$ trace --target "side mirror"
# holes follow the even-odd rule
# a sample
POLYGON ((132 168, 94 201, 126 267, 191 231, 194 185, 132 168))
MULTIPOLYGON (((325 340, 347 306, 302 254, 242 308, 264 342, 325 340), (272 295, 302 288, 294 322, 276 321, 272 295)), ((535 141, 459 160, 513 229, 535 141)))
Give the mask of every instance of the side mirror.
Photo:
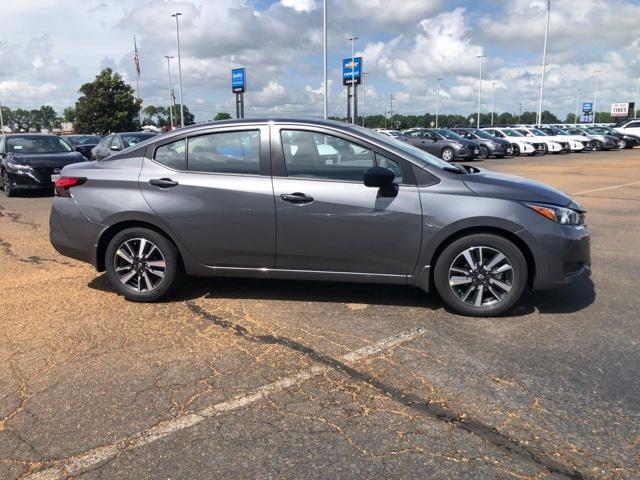
POLYGON ((378 166, 374 166, 364 172, 364 185, 368 187, 380 188, 380 195, 383 197, 396 197, 399 188, 393 183, 395 176, 394 172, 386 168, 378 166))

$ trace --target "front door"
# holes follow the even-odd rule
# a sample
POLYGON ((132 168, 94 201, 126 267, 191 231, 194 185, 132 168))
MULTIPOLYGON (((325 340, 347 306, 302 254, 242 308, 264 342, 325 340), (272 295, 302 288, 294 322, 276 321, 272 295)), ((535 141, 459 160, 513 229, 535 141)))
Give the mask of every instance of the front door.
POLYGON ((400 275, 412 274, 416 263, 421 243, 421 209, 419 196, 409 165, 362 142, 340 133, 329 135, 320 130, 295 126, 287 127, 274 127, 272 138, 272 158, 274 169, 282 174, 273 177, 277 224, 276 266, 282 269, 400 275), (366 187, 363 183, 363 172, 376 164, 393 170, 396 174, 397 194, 391 197, 383 196, 377 188, 366 187))
POLYGON ((275 210, 269 166, 269 126, 246 126, 242 128, 191 133, 186 137, 159 146, 144 159, 139 181, 144 198, 158 217, 166 223, 173 234, 200 263, 211 266, 257 268, 273 268, 275 261, 275 210))

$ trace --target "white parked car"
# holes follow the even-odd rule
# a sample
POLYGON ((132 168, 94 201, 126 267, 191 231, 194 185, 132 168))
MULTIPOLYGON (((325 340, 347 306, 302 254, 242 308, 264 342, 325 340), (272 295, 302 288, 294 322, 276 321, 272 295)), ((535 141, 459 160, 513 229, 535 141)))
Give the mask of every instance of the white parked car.
POLYGON ((373 130, 383 134, 396 138, 402 135, 402 134, 399 130, 391 129, 382 129, 378 128, 373 130))
MULTIPOLYGON (((528 127, 517 127, 516 130, 528 137, 538 137, 538 139, 545 142, 549 153, 567 153, 573 150, 571 143, 567 138, 561 138, 547 134, 546 132, 534 127, 526 126, 528 127)), ((576 150, 582 150, 584 146, 576 142, 576 150)))
POLYGON ((545 144, 542 142, 533 140, 514 130, 515 129, 500 127, 486 127, 482 129, 498 138, 502 138, 511 142, 513 146, 513 155, 535 155, 536 153, 545 154, 546 152, 545 144))
POLYGON ((640 119, 635 119, 637 120, 632 120, 614 129, 617 131, 624 134, 629 134, 633 135, 640 136, 640 119))
POLYGON ((572 145, 572 151, 591 151, 593 148, 591 140, 587 137, 583 135, 569 133, 562 128, 555 126, 544 125, 538 128, 546 133, 555 137, 565 138, 569 139, 572 145), (582 146, 582 148, 577 148, 578 146, 582 146))

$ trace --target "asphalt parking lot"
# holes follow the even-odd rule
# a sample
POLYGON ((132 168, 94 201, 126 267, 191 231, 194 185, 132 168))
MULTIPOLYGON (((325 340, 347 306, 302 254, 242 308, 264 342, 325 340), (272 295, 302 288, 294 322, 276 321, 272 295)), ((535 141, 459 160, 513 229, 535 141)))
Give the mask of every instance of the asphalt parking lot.
POLYGON ((589 210, 588 222, 592 235, 593 276, 558 291, 527 293, 521 305, 507 317, 487 319, 463 318, 444 311, 438 298, 415 289, 390 286, 223 279, 189 281, 171 302, 140 305, 125 301, 111 290, 105 277, 88 266, 57 255, 48 241, 49 196, 0 199, 0 478, 50 479, 321 478, 571 478, 631 479, 640 477, 640 299, 637 288, 640 265, 640 150, 484 161, 478 165, 543 181, 570 193, 589 210))

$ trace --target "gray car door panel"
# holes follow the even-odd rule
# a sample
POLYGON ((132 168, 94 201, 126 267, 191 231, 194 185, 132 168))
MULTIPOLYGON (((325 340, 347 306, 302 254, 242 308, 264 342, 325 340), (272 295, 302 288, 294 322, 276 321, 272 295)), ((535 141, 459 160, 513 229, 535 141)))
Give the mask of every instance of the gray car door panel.
MULTIPOLYGON (((269 175, 259 174, 252 175, 246 174, 208 173, 172 170, 145 157, 138 182, 143 196, 154 212, 168 224, 173 233, 195 259, 205 265, 227 267, 273 268, 275 264, 275 211, 272 182, 269 175), (154 180, 169 180, 176 185, 154 185, 154 180)), ((260 161, 262 165, 265 153, 268 157, 269 140, 268 127, 245 127, 241 130, 261 130, 260 161)))

